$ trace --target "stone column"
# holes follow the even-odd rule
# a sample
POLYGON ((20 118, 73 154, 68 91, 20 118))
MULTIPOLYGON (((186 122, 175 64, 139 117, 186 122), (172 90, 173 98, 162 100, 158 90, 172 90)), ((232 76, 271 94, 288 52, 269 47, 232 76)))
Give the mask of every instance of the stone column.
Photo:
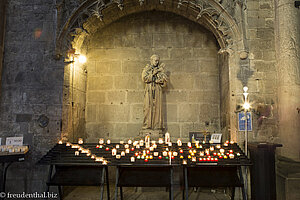
POLYGON ((6 0, 1 0, 0 3, 0 93, 1 91, 2 73, 3 61, 4 45, 5 26, 6 18, 5 8, 6 6, 6 0))
POLYGON ((300 10, 294 7, 294 1, 286 0, 275 0, 275 32, 277 69, 278 77, 278 97, 279 119, 279 133, 283 146, 281 154, 284 156, 291 158, 295 160, 300 160, 300 147, 299 143, 300 139, 300 114, 298 108, 300 108, 300 10))

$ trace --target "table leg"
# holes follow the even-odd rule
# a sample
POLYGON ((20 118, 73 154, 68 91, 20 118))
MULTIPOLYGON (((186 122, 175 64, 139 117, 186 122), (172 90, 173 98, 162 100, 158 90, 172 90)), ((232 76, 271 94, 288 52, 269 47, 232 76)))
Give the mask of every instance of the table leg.
POLYGON ((5 163, 2 163, 1 172, 2 170, 1 177, 1 185, 0 192, 5 192, 6 180, 7 171, 8 167, 13 163, 11 162, 6 165, 5 163))
POLYGON ((1 163, 0 174, 0 185, 1 183, 0 188, 0 192, 5 192, 4 189, 4 175, 5 163, 1 163))
POLYGON ((108 169, 108 168, 109 167, 105 166, 106 175, 106 179, 107 193, 107 199, 110 200, 110 196, 109 185, 108 169))
POLYGON ((242 187, 242 192, 243 200, 247 200, 247 195, 245 189, 245 184, 242 171, 241 167, 238 167, 239 174, 240 178, 240 180, 243 186, 242 187))
POLYGON ((231 200, 234 200, 235 196, 235 187, 232 188, 231 200))
POLYGON ((62 200, 63 199, 62 186, 59 185, 58 188, 60 200, 62 200))
POLYGON ((121 186, 120 188, 120 192, 121 200, 123 200, 123 191, 121 186))
POLYGON ((102 167, 102 175, 101 179, 100 194, 100 199, 103 200, 104 185, 105 183, 105 167, 102 167))
POLYGON ((173 200, 173 169, 171 166, 170 171, 170 185, 171 183, 170 188, 170 198, 169 196, 170 200, 173 200))
POLYGON ((47 185, 46 192, 49 192, 50 187, 48 183, 50 183, 52 175, 53 167, 53 165, 50 165, 48 175, 47 181, 47 185))
POLYGON ((117 200, 118 196, 118 187, 119 173, 119 168, 117 165, 116 171, 116 175, 115 190, 115 200, 117 200))
POLYGON ((185 189, 185 199, 188 200, 188 182, 187 171, 187 167, 184 167, 184 175, 185 189))

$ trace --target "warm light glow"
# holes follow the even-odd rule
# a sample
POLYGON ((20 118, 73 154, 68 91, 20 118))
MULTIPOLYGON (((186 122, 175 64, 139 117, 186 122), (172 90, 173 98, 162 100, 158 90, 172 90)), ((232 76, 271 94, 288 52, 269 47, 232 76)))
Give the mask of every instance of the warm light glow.
POLYGON ((248 87, 246 85, 244 88, 243 86, 243 91, 246 92, 248 91, 248 87))
POLYGON ((243 104, 243 108, 246 110, 249 110, 251 106, 250 105, 248 102, 246 102, 243 104))
POLYGON ((112 149, 112 156, 115 156, 117 152, 117 150, 116 149, 112 149))
POLYGON ((78 144, 83 144, 83 139, 82 138, 78 138, 78 144))
POLYGON ((86 62, 86 60, 87 60, 85 56, 81 55, 80 55, 78 59, 81 64, 82 62, 82 64, 86 62))
POLYGON ((161 138, 159 138, 159 144, 163 144, 163 139, 161 138))
POLYGON ((170 135, 167 131, 167 133, 165 133, 165 144, 169 144, 170 140, 170 135))

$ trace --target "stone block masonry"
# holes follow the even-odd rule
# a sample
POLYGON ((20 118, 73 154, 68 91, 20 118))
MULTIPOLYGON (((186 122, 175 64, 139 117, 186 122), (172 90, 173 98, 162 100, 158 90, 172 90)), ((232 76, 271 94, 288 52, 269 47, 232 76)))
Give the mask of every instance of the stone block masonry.
POLYGON ((144 85, 141 79, 141 73, 146 64, 149 63, 150 56, 155 53, 161 56, 161 62, 165 63, 169 80, 168 85, 164 92, 164 104, 163 109, 166 129, 175 137, 188 138, 188 130, 182 128, 193 122, 194 126, 189 131, 200 131, 206 128, 212 131, 220 131, 220 122, 219 115, 220 102, 219 73, 217 57, 218 48, 214 36, 204 28, 174 14, 152 11, 133 15, 121 19, 99 30, 88 38, 87 54, 88 59, 87 68, 88 73, 87 80, 86 131, 88 140, 92 142, 96 138, 105 137, 109 134, 112 139, 116 141, 132 137, 137 137, 143 121, 143 101, 144 85), (202 107, 213 101, 214 112, 208 112, 202 107), (209 121, 213 126, 205 127, 205 121, 209 121))

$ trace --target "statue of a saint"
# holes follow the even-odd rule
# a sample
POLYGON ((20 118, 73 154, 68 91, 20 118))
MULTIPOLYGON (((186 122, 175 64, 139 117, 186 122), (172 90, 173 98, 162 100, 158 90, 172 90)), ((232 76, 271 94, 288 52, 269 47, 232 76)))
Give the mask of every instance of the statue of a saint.
POLYGON ((164 69, 164 64, 159 62, 160 60, 159 55, 152 55, 150 59, 150 64, 147 64, 142 73, 142 79, 145 84, 144 99, 144 114, 143 129, 154 130, 163 130, 163 124, 162 101, 162 88, 166 86, 167 82, 167 76, 164 69))

